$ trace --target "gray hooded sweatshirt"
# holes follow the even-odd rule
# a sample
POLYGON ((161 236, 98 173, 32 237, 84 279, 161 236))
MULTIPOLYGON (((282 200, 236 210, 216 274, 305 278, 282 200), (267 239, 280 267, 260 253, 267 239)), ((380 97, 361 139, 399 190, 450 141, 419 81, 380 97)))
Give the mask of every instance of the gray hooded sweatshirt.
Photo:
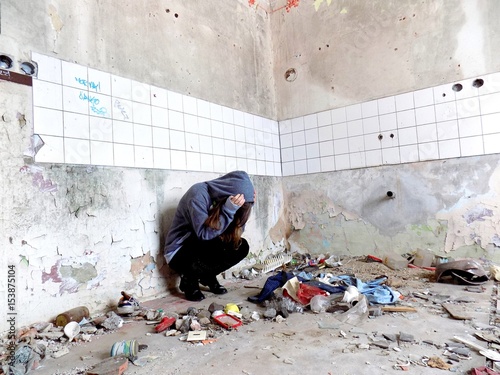
POLYGON ((164 253, 165 258, 168 264, 180 248, 186 239, 194 235, 201 240, 211 240, 223 233, 233 220, 235 214, 239 207, 227 199, 221 210, 220 223, 220 229, 213 229, 203 225, 207 218, 209 210, 214 201, 239 194, 243 194, 246 202, 254 202, 254 187, 247 173, 243 171, 234 171, 216 179, 204 182, 194 184, 184 195, 179 202, 172 224, 166 238, 164 253))

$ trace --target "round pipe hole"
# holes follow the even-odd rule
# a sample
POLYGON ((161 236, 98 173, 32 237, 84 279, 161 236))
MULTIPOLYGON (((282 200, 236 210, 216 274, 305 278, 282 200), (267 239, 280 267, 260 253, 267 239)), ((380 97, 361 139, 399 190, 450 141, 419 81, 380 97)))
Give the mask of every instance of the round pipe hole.
POLYGON ((0 69, 9 69, 12 67, 13 63, 12 59, 8 56, 4 55, 0 55, 0 69))
POLYGON ((452 87, 452 90, 456 92, 460 92, 463 88, 463 85, 459 83, 456 83, 458 84, 454 84, 452 87))
POLYGON ((395 194, 391 191, 387 191, 386 195, 387 195, 388 198, 395 198, 395 194))
POLYGON ((24 74, 31 76, 35 74, 36 70, 35 65, 29 62, 22 62, 20 65, 20 69, 22 70, 24 74))
POLYGON ((383 135, 381 134, 379 134, 378 137, 379 140, 382 140, 383 139, 383 135))
POLYGON ((473 81, 472 85, 473 87, 478 88, 482 87, 484 84, 484 80, 482 79, 477 79, 473 81))
POLYGON ((285 75, 285 80, 289 82, 293 82, 297 77, 297 73, 295 69, 293 68, 291 68, 286 71, 284 77, 285 75))

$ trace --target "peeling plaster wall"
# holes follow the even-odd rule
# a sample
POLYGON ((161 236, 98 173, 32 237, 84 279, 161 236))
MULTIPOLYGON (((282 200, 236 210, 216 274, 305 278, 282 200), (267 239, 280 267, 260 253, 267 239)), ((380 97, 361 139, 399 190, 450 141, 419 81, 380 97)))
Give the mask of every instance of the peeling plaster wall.
MULTIPOLYGON (((217 173, 208 173, 46 164, 34 164, 32 159, 33 109, 31 87, 0 80, 0 190, 2 203, 0 209, 0 259, 5 276, 8 263, 17 266, 17 326, 54 318, 59 312, 84 304, 95 314, 115 306, 123 289, 145 300, 172 292, 178 280, 165 263, 162 253, 163 239, 169 228, 178 200, 193 183, 218 177, 217 173)), ((77 5, 63 1, 22 1, 2 1, 1 16, 0 53, 11 55, 15 61, 30 60, 30 52, 34 51, 182 93, 271 118, 276 118, 268 31, 269 21, 264 11, 249 7, 247 2, 234 0, 191 2, 180 1, 124 2, 119 3, 84 0, 77 5)), ((243 263, 253 263, 258 256, 280 248, 269 236, 269 229, 279 220, 281 203, 281 179, 252 176, 259 196, 245 231, 252 253, 243 263)), ((0 300, 6 302, 6 277, 0 280, 0 300)), ((8 330, 7 319, 1 319, 0 332, 8 330)))
POLYGON ((360 255, 372 254, 381 255, 386 251, 393 251, 402 254, 414 251, 419 248, 428 249, 441 256, 461 257, 465 256, 482 257, 498 262, 500 258, 499 246, 500 220, 500 162, 497 155, 364 169, 283 178, 289 247, 295 250, 316 254, 322 253, 360 255), (388 198, 387 191, 393 192, 395 198, 388 198))

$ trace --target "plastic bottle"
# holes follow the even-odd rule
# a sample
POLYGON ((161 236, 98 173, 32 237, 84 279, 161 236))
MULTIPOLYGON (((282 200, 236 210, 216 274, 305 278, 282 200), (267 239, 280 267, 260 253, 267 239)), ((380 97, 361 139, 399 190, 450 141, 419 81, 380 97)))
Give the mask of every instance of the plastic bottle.
POLYGON ((56 326, 60 327, 64 327, 70 322, 75 322, 80 323, 84 319, 88 319, 90 315, 87 307, 83 306, 77 307, 62 313, 57 316, 55 322, 56 326))

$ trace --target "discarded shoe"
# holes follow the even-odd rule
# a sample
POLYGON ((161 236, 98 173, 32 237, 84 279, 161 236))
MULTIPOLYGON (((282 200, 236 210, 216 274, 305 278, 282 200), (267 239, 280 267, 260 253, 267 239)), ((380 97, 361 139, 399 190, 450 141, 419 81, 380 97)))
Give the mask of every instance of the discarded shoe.
POLYGON ((489 277, 483 267, 477 260, 471 259, 464 259, 436 265, 435 276, 437 282, 450 280, 460 284, 466 284, 479 285, 488 281, 489 277))
POLYGON ((228 292, 226 288, 221 285, 218 281, 216 277, 212 277, 214 278, 200 280, 201 284, 208 287, 212 293, 217 294, 224 294, 228 292))
POLYGON ((186 299, 197 302, 202 300, 206 298, 205 297, 199 288, 198 281, 189 279, 187 277, 183 276, 182 275, 181 280, 181 281, 179 285, 179 289, 183 292, 184 292, 186 299))
POLYGON ((155 326, 155 330, 158 334, 159 333, 164 331, 173 325, 176 321, 177 320, 173 317, 164 317, 160 322, 159 324, 155 326))
POLYGON ((117 313, 120 315, 126 315, 134 313, 136 311, 141 309, 141 307, 139 303, 135 298, 123 291, 121 292, 122 296, 118 302, 117 313))

